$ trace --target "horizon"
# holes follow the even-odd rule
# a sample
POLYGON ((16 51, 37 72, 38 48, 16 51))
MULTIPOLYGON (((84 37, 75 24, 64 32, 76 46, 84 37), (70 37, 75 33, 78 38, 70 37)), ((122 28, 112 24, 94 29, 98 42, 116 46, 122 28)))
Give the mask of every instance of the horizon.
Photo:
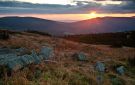
POLYGON ((85 20, 97 18, 101 17, 99 18, 106 17, 134 17, 135 15, 135 13, 125 14, 109 14, 111 15, 105 14, 101 14, 93 13, 95 14, 91 13, 89 14, 9 14, 11 15, 7 14, 8 15, 4 14, 6 15, 0 15, 0 18, 5 17, 31 17, 45 19, 54 21, 65 22, 70 22, 68 23, 73 22, 75 22, 85 20))
POLYGON ((17 0, 4 0, 0 1, 0 17, 13 16, 24 16, 40 18, 52 20, 66 22, 71 22, 84 20, 99 17, 130 17, 135 16, 135 1, 133 0, 128 1, 128 0, 91 0, 54 0, 17 0))

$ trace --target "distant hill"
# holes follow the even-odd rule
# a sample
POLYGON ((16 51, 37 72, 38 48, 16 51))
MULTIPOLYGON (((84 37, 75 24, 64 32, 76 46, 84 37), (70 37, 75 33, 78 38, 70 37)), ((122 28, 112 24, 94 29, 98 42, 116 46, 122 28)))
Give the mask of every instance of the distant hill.
POLYGON ((61 22, 58 22, 44 19, 29 17, 2 17, 4 18, 0 18, 0 28, 12 29, 20 31, 29 30, 34 30, 43 31, 56 35, 61 35, 58 33, 61 33, 66 30, 67 29, 65 29, 62 27, 60 26, 63 26, 63 23, 65 27, 65 23, 61 22), (61 29, 62 28, 64 29, 61 29))
POLYGON ((115 32, 119 32, 126 31, 135 30, 135 17, 110 17, 96 18, 87 20, 79 21, 80 22, 67 23, 55 21, 43 19, 31 17, 3 17, 1 18, 0 19, 0 28, 11 29, 20 31, 27 30, 36 30, 49 33, 55 35, 73 34, 83 34, 96 33, 100 33, 115 32))
POLYGON ((80 32, 85 33, 89 33, 87 34, 92 33, 100 33, 115 32, 119 32, 124 31, 135 30, 135 23, 134 25, 135 21, 135 18, 131 17, 104 17, 102 18, 97 18, 86 20, 73 23, 71 24, 74 24, 79 31, 80 29, 80 32))

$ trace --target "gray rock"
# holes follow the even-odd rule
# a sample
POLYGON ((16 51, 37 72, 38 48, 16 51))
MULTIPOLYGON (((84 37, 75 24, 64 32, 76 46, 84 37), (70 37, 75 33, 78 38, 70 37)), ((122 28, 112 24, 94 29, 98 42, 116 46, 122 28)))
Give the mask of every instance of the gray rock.
POLYGON ((42 55, 43 59, 48 60, 51 56, 53 53, 53 48, 47 47, 43 47, 41 50, 40 55, 42 55))
POLYGON ((19 59, 21 58, 17 58, 13 60, 8 62, 7 65, 8 68, 13 71, 16 71, 24 67, 24 63, 19 59))
MULTIPOLYGON (((53 53, 53 49, 48 47, 43 47, 41 50, 40 55, 36 55, 38 54, 33 50, 31 55, 24 54, 24 55, 17 56, 17 54, 12 52, 7 50, 7 49, 2 50, 1 48, 0 51, 1 51, 0 58, 0 66, 5 66, 9 69, 13 71, 16 71, 28 65, 33 64, 31 63, 37 64, 42 63, 40 62, 44 59, 49 59, 50 57, 53 53), (5 54, 4 52, 5 50, 5 54)), ((27 51, 26 50, 22 48, 18 49, 16 49, 16 52, 19 53, 27 51)))
POLYGON ((119 66, 121 67, 116 68, 116 70, 119 75, 123 75, 125 72, 124 68, 125 70, 124 66, 119 66))
POLYGON ((23 66, 24 64, 25 66, 31 64, 35 62, 34 58, 30 55, 23 55, 22 57, 21 55, 19 59, 23 62, 23 66))
POLYGON ((75 53, 73 56, 74 59, 80 61, 87 61, 87 59, 84 53, 82 52, 78 53, 75 53))
POLYGON ((95 67, 98 72, 105 72, 105 64, 101 62, 97 61, 99 62, 97 62, 95 67))
POLYGON ((15 52, 11 49, 9 48, 0 48, 0 55, 6 54, 10 54, 15 52))
POLYGON ((0 65, 7 65, 8 62, 13 60, 18 56, 15 54, 2 54, 4 55, 0 55, 0 65))
POLYGON ((24 55, 29 53, 30 51, 28 49, 21 47, 22 48, 15 49, 16 54, 20 55, 24 55))
POLYGON ((39 64, 43 59, 43 58, 38 56, 36 52, 33 50, 31 56, 33 57, 34 61, 35 64, 39 64))

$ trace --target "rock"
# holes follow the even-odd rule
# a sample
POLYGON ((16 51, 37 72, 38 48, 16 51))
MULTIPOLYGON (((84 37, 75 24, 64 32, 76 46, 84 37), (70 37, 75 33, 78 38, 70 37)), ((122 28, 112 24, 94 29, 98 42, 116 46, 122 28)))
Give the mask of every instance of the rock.
POLYGON ((6 54, 10 54, 15 52, 11 49, 9 48, 0 48, 0 55, 6 54))
POLYGON ((13 60, 18 56, 15 54, 2 54, 4 55, 0 55, 0 65, 5 65, 3 66, 7 65, 8 62, 13 60))
POLYGON ((42 56, 38 56, 36 52, 33 50, 31 56, 33 57, 34 61, 35 64, 39 64, 43 59, 43 57, 42 56))
POLYGON ((21 48, 15 49, 16 53, 16 54, 21 55, 29 54, 31 52, 27 49, 22 47, 21 48))
POLYGON ((22 55, 24 56, 20 56, 20 60, 23 62, 24 66, 26 66, 35 62, 34 58, 30 55, 22 55))
POLYGON ((85 54, 82 52, 78 53, 75 53, 73 56, 74 60, 83 61, 87 61, 85 54))
POLYGON ((21 58, 17 58, 13 60, 8 62, 7 65, 8 68, 13 71, 16 71, 22 68, 23 68, 24 64, 20 59, 21 58))
POLYGON ((101 62, 97 61, 99 62, 97 62, 95 67, 98 72, 105 72, 105 64, 101 62))
POLYGON ((42 55, 43 59, 48 60, 51 56, 53 53, 53 49, 49 47, 43 47, 41 50, 40 55, 42 55))
POLYGON ((33 50, 31 54, 31 55, 26 54, 18 56, 17 57, 17 53, 21 53, 26 51, 26 50, 22 48, 18 49, 15 50, 15 53, 13 53, 10 51, 8 50, 10 49, 0 49, 0 54, 1 52, 0 57, 0 66, 4 66, 10 70, 12 71, 16 71, 28 65, 33 64, 37 64, 41 63, 41 62, 44 58, 45 60, 50 58, 50 57, 53 53, 52 54, 53 50, 54 49, 47 47, 43 47, 41 50, 41 51, 40 55, 36 55, 38 54, 33 50), (5 53, 3 52, 7 52, 7 54, 5 53))
POLYGON ((124 68, 124 66, 119 66, 121 67, 116 68, 116 70, 119 75, 123 75, 125 73, 124 68))

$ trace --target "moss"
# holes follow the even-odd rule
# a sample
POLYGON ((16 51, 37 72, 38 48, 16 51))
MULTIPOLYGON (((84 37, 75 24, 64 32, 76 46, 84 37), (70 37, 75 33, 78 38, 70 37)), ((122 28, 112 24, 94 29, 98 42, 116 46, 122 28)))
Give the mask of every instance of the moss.
POLYGON ((124 80, 117 76, 113 74, 109 74, 108 77, 109 75, 110 81, 112 84, 113 85, 127 85, 125 84, 126 82, 124 80))

